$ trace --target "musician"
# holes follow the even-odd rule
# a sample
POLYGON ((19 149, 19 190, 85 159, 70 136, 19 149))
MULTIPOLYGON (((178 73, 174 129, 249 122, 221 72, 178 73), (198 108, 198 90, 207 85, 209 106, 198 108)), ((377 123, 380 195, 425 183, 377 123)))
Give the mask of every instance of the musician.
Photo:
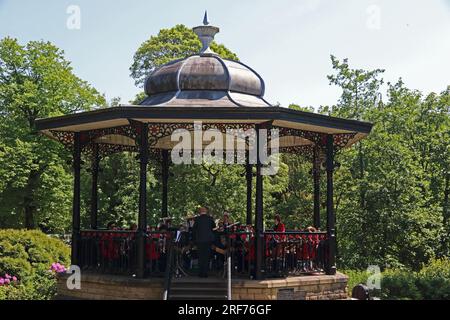
POLYGON ((206 278, 208 269, 211 250, 211 245, 215 237, 213 231, 216 227, 214 220, 208 213, 208 209, 205 207, 200 207, 198 213, 199 211, 199 216, 196 217, 194 221, 193 232, 194 240, 196 244, 198 249, 199 259, 199 277, 203 277, 206 278))
POLYGON ((160 225, 158 229, 159 233, 157 236, 158 236, 158 241, 159 261, 159 271, 164 272, 166 267, 167 261, 167 243, 168 229, 167 225, 164 223, 160 225))
POLYGON ((192 230, 194 223, 195 216, 190 213, 188 213, 186 217, 186 227, 188 232, 192 230))
POLYGON ((111 221, 107 223, 107 228, 105 229, 110 230, 118 230, 118 228, 115 222, 113 221, 111 221))
POLYGON ((228 211, 224 211, 223 216, 221 223, 225 231, 229 225, 233 224, 233 223, 230 218, 230 215, 228 211))
POLYGON ((275 221, 274 227, 275 228, 273 228, 275 232, 284 232, 286 231, 285 226, 282 222, 281 217, 279 214, 276 214, 274 218, 274 223, 275 221))
MULTIPOLYGON (((270 246, 272 250, 273 268, 277 271, 279 271, 282 264, 281 262, 283 250, 282 242, 286 239, 286 236, 275 235, 272 239, 271 241, 271 245, 270 246)), ((276 214, 274 218, 274 222, 275 222, 273 229, 276 232, 286 232, 285 226, 282 222, 280 214, 276 214)))

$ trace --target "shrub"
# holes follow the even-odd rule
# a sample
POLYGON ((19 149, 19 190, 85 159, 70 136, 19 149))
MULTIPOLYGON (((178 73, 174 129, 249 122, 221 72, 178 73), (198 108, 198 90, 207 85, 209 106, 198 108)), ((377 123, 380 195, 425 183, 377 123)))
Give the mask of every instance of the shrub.
POLYGON ((381 286, 381 298, 385 299, 394 300, 418 300, 422 298, 421 294, 419 290, 416 285, 416 274, 411 271, 402 270, 396 269, 398 270, 387 270, 382 273, 381 286))
POLYGON ((443 299, 447 300, 450 299, 450 259, 435 259, 430 261, 428 265, 423 267, 417 275, 416 283, 418 288, 422 294, 423 299, 441 300, 443 299))
POLYGON ((62 241, 52 238, 37 230, 18 230, 6 229, 0 231, 0 274, 7 273, 18 277, 18 283, 13 286, 0 286, 0 299, 51 299, 55 293, 56 283, 54 275, 49 270, 53 262, 59 262, 67 265, 70 261, 70 249, 62 241))
POLYGON ((343 273, 349 277, 348 282, 348 287, 349 289, 348 292, 350 296, 352 294, 352 290, 356 285, 361 284, 366 284, 368 279, 369 273, 364 270, 342 270, 343 273))
MULTIPOLYGON (((400 299, 404 300, 409 299, 422 299, 445 300, 450 299, 450 258, 444 259, 436 259, 432 260, 418 272, 416 272, 400 269, 390 269, 382 272, 381 285, 381 292, 371 292, 371 296, 379 296, 383 299, 395 300, 400 299)), ((343 272, 349 276, 348 286, 350 295, 354 286, 360 283, 366 284, 368 275, 365 271, 355 270, 344 270, 343 272)))

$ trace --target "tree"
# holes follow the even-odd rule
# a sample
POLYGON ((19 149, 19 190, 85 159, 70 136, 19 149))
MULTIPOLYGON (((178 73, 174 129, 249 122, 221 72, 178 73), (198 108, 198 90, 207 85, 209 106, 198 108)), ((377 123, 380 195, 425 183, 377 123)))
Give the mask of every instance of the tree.
POLYGON ((369 264, 377 264, 381 266, 400 266, 417 269, 434 256, 443 254, 443 248, 437 244, 448 243, 448 236, 444 232, 445 210, 446 178, 449 157, 444 154, 448 147, 449 120, 448 105, 448 89, 440 95, 432 94, 424 98, 419 91, 405 88, 401 79, 395 84, 388 83, 388 100, 383 103, 379 98, 379 88, 384 81, 378 77, 383 71, 379 69, 368 71, 350 68, 346 59, 342 63, 332 56, 333 69, 337 72, 329 77, 330 83, 342 87, 342 95, 336 106, 322 108, 321 112, 342 117, 352 117, 373 122, 374 128, 368 137, 348 150, 341 151, 337 157, 340 167, 335 176, 337 227, 339 247, 340 266, 364 268, 369 264))
POLYGON ((69 153, 59 144, 37 133, 35 129, 35 122, 37 118, 62 115, 90 109, 94 106, 102 106, 105 102, 103 97, 87 83, 73 74, 70 64, 64 57, 64 52, 49 42, 39 41, 31 41, 25 45, 19 44, 17 40, 9 37, 0 40, 0 114, 1 118, 0 131, 0 212, 2 216, 0 224, 3 228, 9 226, 33 228, 38 225, 45 230, 54 228, 58 223, 67 219, 70 205, 71 171, 66 162, 69 158, 69 153), (17 217, 23 215, 23 220, 17 217))

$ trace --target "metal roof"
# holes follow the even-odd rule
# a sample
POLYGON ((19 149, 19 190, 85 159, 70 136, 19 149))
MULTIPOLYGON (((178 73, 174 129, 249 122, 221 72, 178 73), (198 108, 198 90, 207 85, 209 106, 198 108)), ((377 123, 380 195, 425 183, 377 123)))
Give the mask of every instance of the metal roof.
MULTIPOLYGON (((156 69, 147 77, 144 87, 147 98, 142 101, 140 105, 165 106, 184 106, 188 107, 198 105, 207 106, 268 107, 272 105, 263 99, 265 85, 261 76, 251 68, 243 63, 222 58, 213 52, 209 47, 219 29, 209 24, 193 28, 202 43, 202 49, 198 54, 170 62, 156 69)), ((206 16, 204 23, 209 23, 206 16)))

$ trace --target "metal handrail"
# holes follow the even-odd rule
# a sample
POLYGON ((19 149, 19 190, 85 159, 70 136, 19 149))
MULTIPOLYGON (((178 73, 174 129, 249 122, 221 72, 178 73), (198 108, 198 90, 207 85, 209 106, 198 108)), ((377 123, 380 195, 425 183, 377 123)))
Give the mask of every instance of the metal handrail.
POLYGON ((170 294, 170 290, 172 279, 172 278, 174 271, 173 265, 174 255, 174 251, 175 243, 177 240, 176 236, 172 236, 170 241, 168 245, 168 259, 165 272, 164 283, 164 287, 163 300, 168 300, 170 294))

